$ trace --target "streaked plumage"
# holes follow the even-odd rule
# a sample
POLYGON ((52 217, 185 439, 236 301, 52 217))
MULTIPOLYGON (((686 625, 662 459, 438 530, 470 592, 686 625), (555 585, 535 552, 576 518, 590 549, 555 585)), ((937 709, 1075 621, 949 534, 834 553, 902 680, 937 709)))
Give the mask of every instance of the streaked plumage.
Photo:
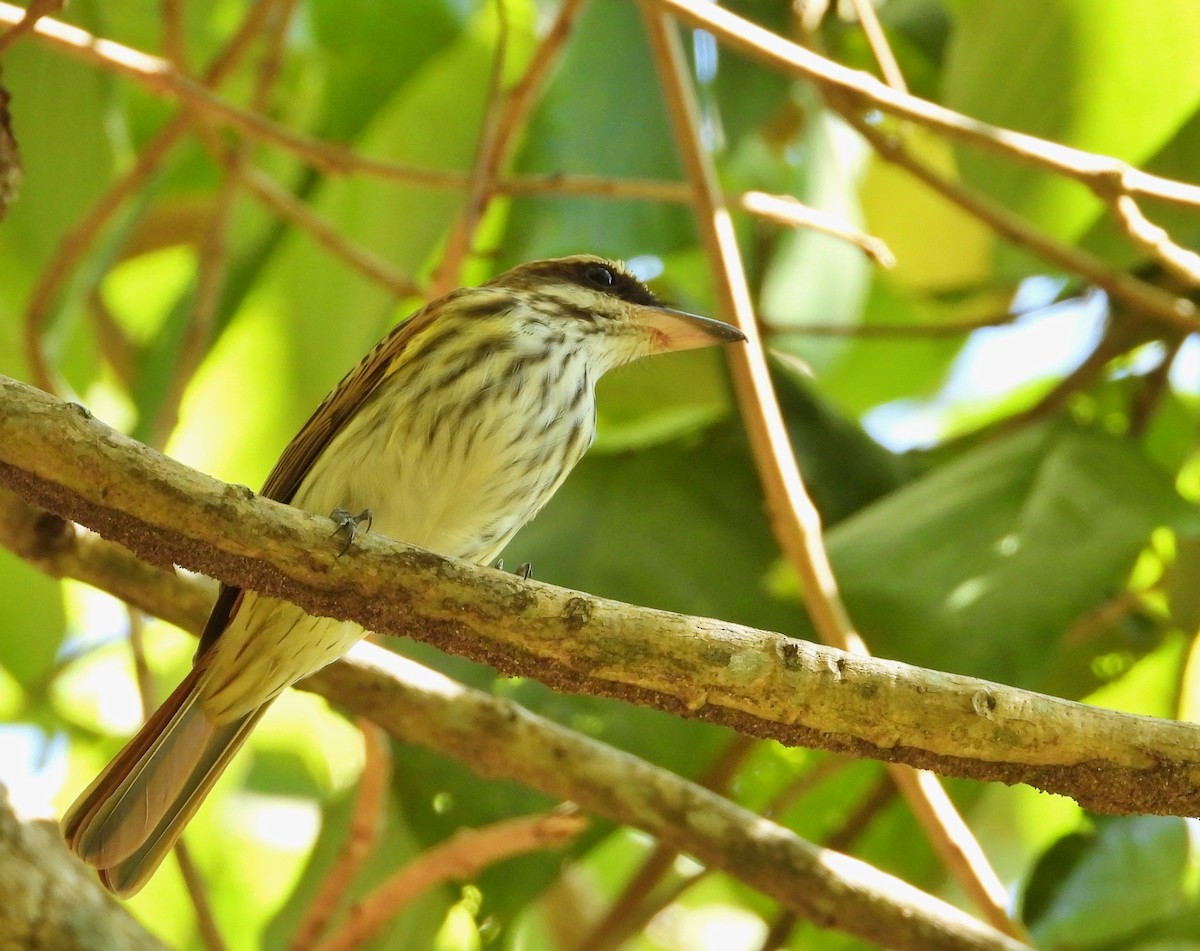
MULTIPOLYGON (((281 455, 261 494, 324 515, 336 508, 373 510, 373 530, 451 556, 489 564, 523 524, 544 505, 591 444, 595 425, 594 384, 608 370, 650 354, 739 339, 741 333, 724 324, 664 309, 643 285, 618 265, 589 255, 523 264, 478 288, 460 289, 426 306, 384 338, 323 402, 281 455)), ((310 616, 291 604, 222 585, 190 674, 65 816, 62 828, 69 844, 118 894, 132 894, 145 883, 265 709, 284 688, 337 658, 365 634, 357 624, 310 616)))

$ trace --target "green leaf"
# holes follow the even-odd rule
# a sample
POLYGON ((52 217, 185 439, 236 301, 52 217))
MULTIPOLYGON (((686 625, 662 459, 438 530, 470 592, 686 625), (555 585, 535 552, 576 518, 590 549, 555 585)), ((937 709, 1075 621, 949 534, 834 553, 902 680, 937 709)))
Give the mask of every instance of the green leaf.
POLYGON ((886 449, 869 436, 855 420, 846 417, 809 381, 790 367, 779 366, 777 361, 776 391, 806 486, 821 515, 822 523, 827 529, 901 485, 908 475, 911 467, 906 460, 886 449))
POLYGON ((393 4, 379 0, 316 0, 307 7, 314 46, 313 65, 321 69, 322 99, 320 128, 322 136, 337 141, 354 140, 391 96, 461 35, 467 19, 462 5, 448 0, 407 0, 402 11, 393 4))
POLYGON ((1025 889, 1023 917, 1033 930, 1040 946, 1080 948, 1107 946, 1133 937, 1144 929, 1187 908, 1188 890, 1185 880, 1191 852, 1187 822, 1175 817, 1140 816, 1115 818, 1097 817, 1095 831, 1065 836, 1042 856, 1025 889))
MULTIPOLYGON (((285 903, 264 931, 263 946, 268 951, 279 951, 288 947, 296 929, 311 907, 347 840, 354 802, 353 794, 323 804, 320 834, 298 882, 285 903)), ((375 848, 359 867, 359 873, 347 889, 347 900, 352 901, 360 898, 419 854, 423 849, 392 800, 375 848)), ((366 949, 428 948, 441 925, 447 906, 454 896, 454 886, 445 885, 420 896, 396 915, 375 939, 360 946, 366 949)), ((409 749, 400 749, 397 754, 403 766, 399 771, 401 778, 417 767, 409 758, 409 749)))
MULTIPOLYGON (((515 164, 517 171, 535 173, 580 173, 630 178, 679 179, 680 169, 656 72, 646 43, 639 8, 622 0, 595 0, 584 7, 571 41, 526 134, 515 164)), ((689 212, 680 206, 638 201, 615 201, 605 198, 528 197, 516 200, 502 245, 502 260, 509 263, 586 251, 622 260, 645 253, 661 255, 695 240, 689 212)))
MULTIPOLYGON (((778 328, 816 324, 850 325, 857 322, 870 287, 872 266, 860 250, 849 243, 809 229, 798 229, 782 233, 764 272, 759 305, 761 317, 778 328)), ((861 226, 861 213, 856 192, 859 175, 865 166, 865 154, 842 121, 827 111, 818 109, 806 127, 803 144, 807 158, 799 198, 807 204, 853 226, 861 226)), ((803 355, 819 373, 836 362, 847 345, 843 340, 809 342, 803 355)))
POLYGON ((1117 592, 1154 527, 1193 523, 1197 513, 1179 497, 1168 478, 1146 462, 1132 443, 1065 427, 1042 426, 970 450, 839 524, 827 537, 830 554, 853 618, 879 654, 939 669, 955 671, 1026 686, 1036 684, 1053 663, 1067 625, 1117 592))
MULTIPOLYGON (((848 336, 838 354, 837 360, 817 374, 817 385, 823 394, 849 412, 862 413, 876 406, 895 400, 933 397, 944 382, 952 364, 968 338, 966 334, 955 336, 923 335, 917 332, 911 335, 890 337, 848 336)), ((864 309, 856 322, 866 326, 910 325, 915 327, 936 325, 955 318, 935 306, 912 300, 883 275, 877 275, 871 283, 864 309)), ((801 333, 793 337, 785 336, 779 339, 778 348, 806 359, 812 348, 812 340, 801 333)))
POLYGON ((0 590, 9 593, 0 599, 0 652, 0 666, 25 687, 42 686, 45 678, 52 668, 65 632, 65 615, 60 584, 22 560, 0 549, 0 590))
MULTIPOLYGON (((963 4, 952 35, 944 78, 945 104, 974 118, 1139 164, 1157 152, 1195 112, 1200 99, 1200 60, 1194 54, 1200 43, 1200 7, 1188 0, 1168 0, 1150 5, 1132 0, 1112 0, 1101 5, 1085 0, 1011 0, 1005 3, 977 2, 963 4)), ((1073 240, 1100 215, 1102 204, 1076 183, 992 153, 965 146, 958 151, 965 180, 1061 239, 1073 240)))

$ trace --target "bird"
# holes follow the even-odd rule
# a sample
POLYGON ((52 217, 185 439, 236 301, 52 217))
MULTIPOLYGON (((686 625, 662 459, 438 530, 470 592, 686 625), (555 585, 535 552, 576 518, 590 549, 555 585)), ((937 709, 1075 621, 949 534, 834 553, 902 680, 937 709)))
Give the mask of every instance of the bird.
MULTIPOLYGON (((477 287, 459 288, 427 304, 393 329, 332 390, 286 447, 260 493, 318 515, 330 514, 350 545, 358 525, 433 552, 485 565, 492 564, 513 535, 545 505, 594 441, 596 420, 595 382, 606 372, 647 356, 746 339, 730 324, 666 307, 624 264, 585 254, 520 264, 477 287)), ((292 603, 222 584, 189 673, 65 814, 60 828, 68 845, 120 897, 135 894, 149 880, 213 785, 273 700, 290 685, 337 659, 368 633, 353 622, 311 616, 292 603)))

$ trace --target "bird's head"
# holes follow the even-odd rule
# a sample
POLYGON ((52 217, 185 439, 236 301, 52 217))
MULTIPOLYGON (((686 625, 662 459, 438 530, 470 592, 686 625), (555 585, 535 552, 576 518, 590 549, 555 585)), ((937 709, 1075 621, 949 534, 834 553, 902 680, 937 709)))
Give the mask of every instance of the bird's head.
POLYGON ((605 364, 605 370, 651 355, 745 340, 744 333, 729 324, 665 307, 651 291, 621 264, 591 254, 530 262, 514 268, 489 281, 483 286, 518 293, 532 312, 528 318, 537 328, 566 334, 567 339, 593 350, 593 358, 605 364))

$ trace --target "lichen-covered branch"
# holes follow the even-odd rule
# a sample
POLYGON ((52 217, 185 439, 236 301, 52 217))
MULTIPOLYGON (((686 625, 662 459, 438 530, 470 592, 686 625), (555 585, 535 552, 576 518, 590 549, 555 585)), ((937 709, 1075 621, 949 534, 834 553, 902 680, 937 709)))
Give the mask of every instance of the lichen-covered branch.
POLYGON ((165 946, 147 932, 67 849, 52 821, 22 817, 14 810, 4 787, 0 784, 0 951, 165 951, 165 946))
POLYGON ((257 497, 248 489, 221 483, 138 444, 75 407, 8 378, 0 377, 0 482, 40 507, 85 525, 161 567, 177 564, 299 604, 313 613, 358 621, 374 631, 416 638, 512 674, 533 677, 557 689, 610 696, 725 725, 751 735, 924 767, 948 775, 1029 785, 1070 796, 1089 809, 1117 813, 1200 815, 1200 726, 1118 713, 980 680, 842 652, 720 620, 683 616, 602 599, 456 561, 369 533, 341 558, 328 519, 257 497))

